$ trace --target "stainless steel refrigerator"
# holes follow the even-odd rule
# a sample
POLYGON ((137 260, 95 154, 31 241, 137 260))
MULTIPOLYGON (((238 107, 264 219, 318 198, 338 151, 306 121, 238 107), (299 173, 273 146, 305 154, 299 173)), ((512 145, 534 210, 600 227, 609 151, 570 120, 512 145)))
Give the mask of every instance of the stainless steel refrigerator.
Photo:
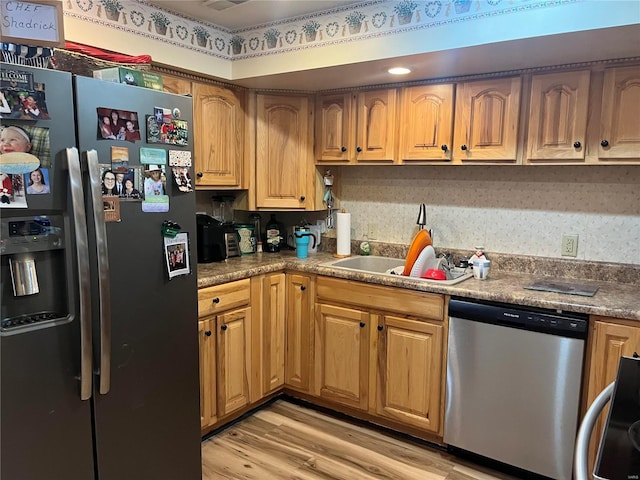
MULTIPOLYGON (((110 167, 114 147, 127 147, 129 167, 146 170, 140 163, 140 147, 191 152, 194 139, 188 134, 185 145, 148 143, 148 117, 165 110, 192 126, 192 98, 25 66, 0 64, 3 92, 13 99, 2 115, 1 124, 19 126, 48 135, 49 156, 41 151, 38 158, 45 168, 49 194, 31 194, 18 183, 30 183, 30 175, 13 175, 13 194, 0 209, 0 302, 2 325, 0 332, 0 477, 4 480, 162 480, 201 479, 197 311, 195 192, 180 190, 166 167, 167 212, 143 211, 141 201, 119 201, 120 221, 106 222, 100 172, 110 167), (100 138, 99 108, 138 113, 139 141, 100 138), (188 257, 191 273, 170 278, 163 232, 165 220, 189 235, 188 257), (41 103, 36 118, 27 118, 14 93, 21 89, 37 96, 41 103)), ((0 158, 0 171, 14 167, 0 158)))

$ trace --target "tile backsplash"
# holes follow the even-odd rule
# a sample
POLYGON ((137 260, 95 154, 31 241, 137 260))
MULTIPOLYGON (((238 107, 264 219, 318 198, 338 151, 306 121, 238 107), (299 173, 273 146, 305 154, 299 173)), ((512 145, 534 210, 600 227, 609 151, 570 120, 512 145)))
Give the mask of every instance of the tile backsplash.
POLYGON ((416 222, 420 203, 426 203, 427 228, 432 229, 434 245, 441 248, 471 250, 474 245, 483 245, 487 251, 516 254, 560 258, 562 234, 579 234, 577 260, 640 264, 640 166, 598 166, 404 166, 342 167, 341 207, 351 212, 351 239, 363 239, 373 226, 376 241, 390 243, 409 244, 417 231, 416 222))

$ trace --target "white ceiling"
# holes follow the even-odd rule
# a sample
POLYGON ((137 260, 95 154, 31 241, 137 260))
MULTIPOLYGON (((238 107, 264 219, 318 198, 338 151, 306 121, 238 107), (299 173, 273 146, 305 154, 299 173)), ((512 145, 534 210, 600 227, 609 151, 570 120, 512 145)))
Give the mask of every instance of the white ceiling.
POLYGON ((316 0, 154 0, 147 3, 189 17, 207 22, 233 31, 276 21, 313 13, 318 13, 338 7, 362 2, 362 0, 353 1, 345 0, 338 1, 316 0))
MULTIPOLYGON (((640 55, 640 24, 629 26, 590 30, 482 45, 460 49, 343 65, 339 66, 232 80, 232 83, 249 88, 314 91, 450 77, 610 59, 634 57, 640 55), (412 74, 400 77, 389 76, 386 69, 400 65, 412 68, 412 74)), ((322 12, 342 6, 359 3, 364 1, 286 0, 147 0, 148 3, 186 17, 207 22, 232 31, 253 27, 302 15, 322 12)))

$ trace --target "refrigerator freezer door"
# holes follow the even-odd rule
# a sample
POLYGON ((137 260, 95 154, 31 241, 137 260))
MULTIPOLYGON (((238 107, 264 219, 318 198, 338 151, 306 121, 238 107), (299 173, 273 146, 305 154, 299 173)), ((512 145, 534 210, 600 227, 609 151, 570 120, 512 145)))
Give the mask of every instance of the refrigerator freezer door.
MULTIPOLYGON (((197 304, 197 287, 195 249, 196 224, 194 193, 179 192, 167 168, 167 192, 170 204, 168 213, 145 213, 137 201, 120 202, 120 222, 106 223, 109 264, 111 323, 111 382, 108 394, 94 393, 95 437, 99 480, 180 479, 201 479, 197 304), (163 220, 172 220, 191 236, 190 261, 193 274, 168 279, 161 230, 163 220)), ((82 153, 95 149, 101 164, 111 163, 111 146, 127 147, 129 151, 129 167, 140 167, 139 156, 140 146, 169 150, 192 150, 193 138, 189 137, 189 147, 143 143, 146 136, 146 115, 152 115, 155 108, 180 109, 182 119, 192 128, 192 98, 136 87, 111 83, 84 77, 75 77, 79 145, 82 153), (97 111, 99 107, 137 113, 142 141, 97 140, 97 111)), ((100 355, 98 308, 94 308, 94 351, 100 355)), ((92 305, 99 305, 99 295, 95 282, 92 305)), ((90 239, 96 237, 89 220, 90 239)), ((96 264, 93 277, 99 276, 96 264)))
MULTIPOLYGON (((73 244, 76 234, 71 216, 73 208, 68 195, 70 187, 66 149, 75 145, 73 101, 71 75, 67 73, 0 63, 0 69, 9 76, 26 74, 46 92, 46 104, 50 118, 26 122, 22 124, 44 129, 38 142, 48 142, 51 158, 41 156, 40 160, 48 168, 50 193, 42 195, 26 195, 27 209, 0 209, 2 220, 17 216, 47 218, 65 232, 65 247, 47 252, 36 252, 40 256, 37 262, 40 293, 19 299, 12 296, 10 278, 0 277, 2 318, 35 309, 44 309, 47 304, 55 305, 55 312, 68 313, 67 317, 34 329, 13 333, 9 330, 0 332, 0 433, 0 479, 46 479, 51 480, 94 479, 94 471, 90 400, 82 401, 80 382, 81 365, 80 330, 81 314, 77 292, 77 263, 73 244), (50 261, 49 269, 50 275, 44 275, 50 261)), ((91 367, 86 363, 84 368, 91 383, 91 367)), ((2 125, 12 124, 14 120, 2 118, 2 125)), ((7 254, 0 256, 3 270, 7 254)))

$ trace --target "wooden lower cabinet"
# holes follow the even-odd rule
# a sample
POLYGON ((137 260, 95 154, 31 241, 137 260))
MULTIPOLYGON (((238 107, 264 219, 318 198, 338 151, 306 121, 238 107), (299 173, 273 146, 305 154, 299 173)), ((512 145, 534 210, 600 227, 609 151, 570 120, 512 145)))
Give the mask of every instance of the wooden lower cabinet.
POLYGON ((200 368, 199 372, 200 386, 201 429, 204 429, 216 423, 217 419, 216 379, 215 335, 212 334, 215 332, 215 318, 206 318, 199 321, 198 327, 199 333, 199 362, 200 368))
POLYGON ((216 373, 217 377, 218 409, 219 416, 223 417, 249 404, 250 400, 250 391, 249 384, 251 360, 250 352, 251 324, 251 307, 246 307, 217 316, 216 320, 217 330, 216 343, 217 355, 216 362, 217 368, 216 373))
POLYGON ((198 294, 199 330, 200 384, 201 424, 202 431, 208 430, 226 416, 250 404, 251 352, 251 329, 250 280, 246 279, 199 290, 198 294))
POLYGON ((446 324, 444 295, 416 292, 401 288, 387 287, 318 276, 315 324, 315 365, 314 394, 329 401, 365 411, 369 414, 438 435, 442 433, 445 339, 446 324))
POLYGON ((256 382, 251 401, 256 401, 282 388, 284 384, 285 374, 285 273, 279 272, 252 277, 252 302, 253 324, 253 358, 254 377, 256 382))
POLYGON ((286 273, 286 306, 285 329, 286 346, 285 361, 285 386, 294 390, 307 393, 311 388, 311 376, 313 364, 313 352, 315 285, 315 276, 311 275, 295 273, 286 273))
POLYGON ((377 389, 376 414, 437 433, 440 427, 441 388, 443 369, 443 326, 423 321, 390 315, 384 315, 378 326, 377 389))
POLYGON ((367 410, 369 390, 368 380, 369 370, 369 334, 371 327, 370 313, 358 309, 341 307, 319 303, 317 307, 315 330, 315 394, 323 398, 363 410, 367 410))
MULTIPOLYGON (((624 321, 606 317, 592 316, 590 324, 590 342, 588 381, 586 407, 590 406, 603 389, 616 379, 620 356, 632 356, 635 352, 640 353, 640 327, 624 321)), ((592 434, 589 452, 590 472, 593 471, 595 457, 607 415, 608 409, 608 404, 599 417, 592 434)))

